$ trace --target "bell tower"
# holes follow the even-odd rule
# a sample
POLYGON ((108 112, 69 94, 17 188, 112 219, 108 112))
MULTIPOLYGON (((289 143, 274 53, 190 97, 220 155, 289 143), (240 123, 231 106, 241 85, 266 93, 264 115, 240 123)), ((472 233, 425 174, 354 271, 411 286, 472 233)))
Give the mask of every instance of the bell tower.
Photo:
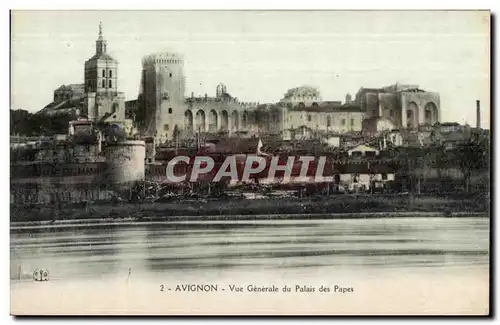
POLYGON ((117 92, 117 74, 118 62, 107 53, 107 43, 103 35, 102 21, 99 25, 99 33, 98 38, 96 41, 96 52, 94 56, 85 62, 85 88, 87 92, 117 92))
POLYGON ((124 119, 124 94, 118 92, 117 82, 118 62, 107 53, 107 42, 104 37, 103 30, 103 25, 100 21, 98 29, 98 37, 95 43, 95 54, 85 62, 84 76, 86 97, 88 98, 87 103, 87 108, 85 114, 90 118, 99 119, 106 115, 116 116, 117 119, 124 119))
POLYGON ((96 54, 99 54, 106 53, 107 42, 106 41, 103 36, 102 29, 102 22, 100 22, 99 25, 99 33, 98 38, 96 41, 96 54))

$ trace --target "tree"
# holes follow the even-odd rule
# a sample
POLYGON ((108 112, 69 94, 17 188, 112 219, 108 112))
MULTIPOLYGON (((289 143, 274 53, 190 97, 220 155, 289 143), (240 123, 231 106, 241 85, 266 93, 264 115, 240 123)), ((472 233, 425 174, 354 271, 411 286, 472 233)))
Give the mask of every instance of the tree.
POLYGON ((459 144, 455 150, 455 157, 459 165, 464 177, 464 182, 465 192, 469 193, 469 185, 472 172, 489 168, 490 147, 489 140, 489 136, 479 133, 474 133, 466 142, 459 144))
POLYGON ((438 192, 441 192, 443 185, 442 181, 443 179, 443 170, 450 167, 453 160, 453 156, 448 152, 447 152, 445 147, 442 142, 434 142, 429 149, 431 152, 429 156, 431 161, 432 166, 436 169, 438 181, 439 181, 438 192))
POLYGON ((25 110, 14 110, 10 109, 10 134, 14 135, 18 134, 24 136, 50 135, 57 134, 67 134, 69 121, 74 120, 76 117, 75 113, 61 114, 50 116, 40 113, 41 114, 32 114, 25 110))

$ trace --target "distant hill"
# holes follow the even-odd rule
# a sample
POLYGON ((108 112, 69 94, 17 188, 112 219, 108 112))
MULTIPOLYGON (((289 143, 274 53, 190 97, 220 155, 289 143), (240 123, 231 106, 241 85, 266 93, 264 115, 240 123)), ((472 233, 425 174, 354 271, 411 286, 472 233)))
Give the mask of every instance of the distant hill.
POLYGON ((67 134, 69 125, 67 124, 77 117, 72 114, 62 114, 53 116, 49 116, 42 114, 34 114, 22 109, 14 110, 10 109, 10 135, 31 136, 45 135, 47 136, 57 134, 67 134))

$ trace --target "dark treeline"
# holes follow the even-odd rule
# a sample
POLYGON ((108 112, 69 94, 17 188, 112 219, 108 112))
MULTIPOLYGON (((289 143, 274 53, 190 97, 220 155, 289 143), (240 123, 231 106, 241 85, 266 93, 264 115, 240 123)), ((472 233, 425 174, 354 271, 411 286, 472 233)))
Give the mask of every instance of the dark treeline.
POLYGON ((34 114, 22 109, 14 110, 10 109, 10 135, 29 136, 38 136, 43 135, 48 136, 56 134, 67 134, 68 130, 68 123, 77 117, 69 114, 64 114, 53 116, 49 116, 42 114, 34 114))

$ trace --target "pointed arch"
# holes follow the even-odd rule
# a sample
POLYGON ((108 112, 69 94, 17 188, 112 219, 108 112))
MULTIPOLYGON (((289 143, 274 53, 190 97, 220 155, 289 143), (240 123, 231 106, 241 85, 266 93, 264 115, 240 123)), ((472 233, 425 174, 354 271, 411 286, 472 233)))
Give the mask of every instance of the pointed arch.
POLYGON ((206 122, 205 112, 202 110, 198 110, 196 114, 195 123, 195 125, 196 131, 201 132, 205 132, 206 130, 206 126, 205 128, 206 122))
POLYGON ((216 132, 218 129, 218 116, 217 112, 213 109, 209 111, 209 132, 216 132))
POLYGON ((419 116, 418 112, 419 110, 418 106, 415 102, 411 102, 407 105, 406 110, 406 127, 412 129, 414 129, 418 127, 419 116))
POLYGON ((192 113, 191 110, 186 110, 184 116, 184 127, 188 132, 192 132, 194 129, 194 118, 192 113))
POLYGON ((245 129, 248 127, 249 119, 249 114, 247 110, 244 110, 242 118, 242 128, 245 129))
POLYGON ((228 114, 226 110, 223 110, 221 113, 221 130, 226 131, 229 129, 229 118, 228 114))
POLYGON ((439 116, 437 107, 433 102, 429 102, 425 105, 424 109, 425 123, 428 124, 433 125, 439 121, 439 116))
POLYGON ((234 131, 238 131, 240 126, 239 123, 239 114, 236 110, 232 112, 231 117, 231 122, 232 128, 234 131))

